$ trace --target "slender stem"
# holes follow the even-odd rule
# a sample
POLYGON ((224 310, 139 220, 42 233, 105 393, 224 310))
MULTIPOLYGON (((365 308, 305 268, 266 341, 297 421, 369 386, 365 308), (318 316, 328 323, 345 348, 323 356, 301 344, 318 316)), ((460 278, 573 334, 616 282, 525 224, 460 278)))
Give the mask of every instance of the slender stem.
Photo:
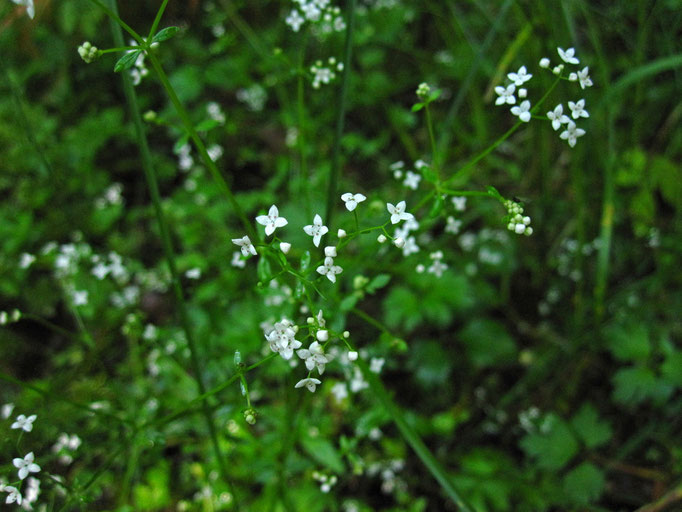
POLYGON ((234 196, 229 186, 213 161, 210 157, 203 142, 199 136, 192 123, 186 110, 182 104, 166 75, 158 59, 152 51, 148 55, 150 61, 161 83, 174 106, 203 161, 220 189, 227 198, 236 214, 240 220, 244 229, 249 237, 254 240, 258 239, 255 231, 252 225, 248 220, 244 212, 234 196))
MULTIPOLYGON (((153 164, 135 91, 128 73, 122 74, 125 95, 133 120, 136 136, 140 150, 145 177, 148 185, 161 235, 163 250, 170 270, 172 286, 183 331, 186 337, 190 354, 190 361, 199 393, 203 394, 207 391, 199 358, 198 346, 191 328, 185 298, 175 260, 175 256, 168 225, 162 207, 157 178, 153 164)), ((233 487, 228 476, 227 466, 219 445, 216 429, 210 408, 206 402, 202 400, 202 409, 211 440, 215 456, 223 479, 231 489, 238 510, 239 506, 233 487)), ((111 26, 112 32, 115 42, 119 46, 123 44, 123 36, 120 26, 112 21, 111 26)), ((150 53, 151 60, 163 83, 165 77, 156 58, 150 53)), ((193 133, 199 141, 201 147, 205 154, 205 148, 189 123, 193 133)), ((116 0, 109 0, 115 13, 116 9, 116 0)), ((172 88, 167 83, 169 91, 179 103, 172 88)), ((184 118, 187 117, 183 109, 184 118)))
POLYGON ((327 226, 333 226, 334 207, 336 200, 340 170, 340 153, 345 117, 347 91, 350 77, 352 50, 352 42, 354 29, 356 0, 349 0, 348 4, 347 15, 348 22, 346 34, 344 60, 344 65, 341 88, 339 89, 336 129, 332 157, 332 161, 329 179, 325 220, 327 226))
POLYGON ((424 107, 425 112, 426 122, 428 129, 430 142, 432 155, 432 168, 435 170, 437 178, 437 188, 440 183, 440 169, 439 164, 438 153, 431 114, 430 107, 427 101, 424 107))
POLYGON ((151 28, 149 34, 147 41, 148 44, 151 44, 151 41, 156 32, 164 12, 168 3, 168 0, 164 0, 158 11, 155 18, 151 28))

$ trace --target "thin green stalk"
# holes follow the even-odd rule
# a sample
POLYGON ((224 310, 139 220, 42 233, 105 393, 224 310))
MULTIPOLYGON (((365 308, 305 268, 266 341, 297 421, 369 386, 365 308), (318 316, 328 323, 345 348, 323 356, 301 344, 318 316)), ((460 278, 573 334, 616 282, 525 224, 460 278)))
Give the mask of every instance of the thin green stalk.
POLYGON ((168 0, 163 0, 162 4, 157 12, 151 28, 149 34, 149 35, 147 40, 150 44, 152 39, 155 34, 160 22, 164 12, 168 3, 168 0))
POLYGON ((302 197, 305 197, 306 214, 310 216, 310 193, 311 187, 307 185, 310 178, 307 164, 306 147, 305 97, 304 84, 305 75, 303 65, 307 37, 302 38, 301 47, 299 53, 299 58, 297 80, 297 122, 298 126, 297 141, 300 163, 300 172, 298 184, 302 189, 302 197))
POLYGON ((432 166, 436 173, 437 179, 437 188, 439 188, 441 179, 440 172, 438 153, 431 114, 430 107, 427 101, 424 108, 425 112, 426 121, 428 129, 432 155, 432 166))
MULTIPOLYGON (((183 290, 175 261, 175 256, 169 229, 162 207, 157 178, 153 164, 135 91, 128 73, 122 74, 125 95, 133 120, 136 136, 140 150, 145 177, 148 185, 161 235, 163 249, 171 275, 172 286, 179 313, 181 325, 186 337, 190 354, 190 361, 199 393, 204 394, 206 390, 202 368, 199 359, 198 346, 191 328, 183 290)), ((226 463, 220 447, 212 414, 207 402, 202 401, 202 408, 209 434, 222 478, 230 488, 237 509, 239 509, 238 501, 228 475, 226 463)), ((123 35, 119 24, 112 19, 111 28, 115 43, 120 46, 123 44, 123 35)), ((150 54, 151 59, 158 75, 167 83, 166 87, 178 103, 177 97, 167 81, 159 64, 154 55, 150 54)), ((206 152, 200 139, 189 122, 194 137, 198 140, 200 149, 206 152)), ((114 12, 116 12, 116 0, 110 0, 114 12)), ((185 121, 189 121, 183 109, 185 121)), ((206 159, 210 161, 206 153, 206 159)))
POLYGON ((355 16, 356 0, 349 0, 347 12, 347 28, 345 44, 344 61, 344 66, 341 86, 338 97, 338 106, 336 127, 330 173, 328 187, 325 221, 327 226, 333 226, 333 217, 337 200, 337 194, 340 169, 340 160, 341 140, 343 132, 345 117, 347 92, 351 71, 352 43, 355 20, 355 16))
POLYGON ((158 59, 154 53, 150 51, 148 57, 162 85, 174 106, 185 128, 193 142, 199 154, 221 191, 227 198, 240 221, 248 236, 253 240, 257 240, 257 236, 251 222, 249 222, 244 212, 234 196, 228 184, 209 155, 203 142, 199 136, 192 123, 186 110, 182 104, 163 69, 158 59))

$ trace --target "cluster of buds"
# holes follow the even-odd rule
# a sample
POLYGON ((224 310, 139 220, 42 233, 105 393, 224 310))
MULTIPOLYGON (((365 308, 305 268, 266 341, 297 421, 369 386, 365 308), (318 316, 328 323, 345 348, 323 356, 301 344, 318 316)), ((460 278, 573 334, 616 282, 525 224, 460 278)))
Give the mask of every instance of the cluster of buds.
POLYGON ((424 101, 425 100, 429 97, 431 90, 428 84, 424 82, 420 84, 419 85, 416 91, 416 94, 420 100, 424 101))
POLYGON ((519 235, 524 234, 529 236, 533 233, 533 229, 530 225, 531 220, 529 216, 523 216, 524 208, 520 203, 510 200, 505 200, 504 205, 508 212, 508 220, 507 229, 519 235))
POLYGON ((88 64, 94 62, 98 58, 100 54, 99 49, 91 44, 90 42, 86 41, 79 46, 77 50, 81 58, 88 64))
POLYGON ((21 313, 17 308, 8 313, 8 312, 4 311, 0 311, 0 325, 6 325, 10 323, 18 322, 21 318, 21 313))

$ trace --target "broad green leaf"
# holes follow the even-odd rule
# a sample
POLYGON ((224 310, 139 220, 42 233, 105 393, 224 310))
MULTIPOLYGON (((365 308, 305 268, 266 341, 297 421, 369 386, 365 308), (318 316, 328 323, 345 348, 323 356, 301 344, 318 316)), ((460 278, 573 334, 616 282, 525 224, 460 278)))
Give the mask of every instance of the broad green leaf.
POLYGON ((132 67, 135 63, 138 57, 142 52, 142 50, 135 50, 127 53, 120 58, 115 65, 114 70, 116 72, 124 71, 132 67))
POLYGON ((474 365, 479 368, 515 361, 516 351, 516 343, 506 330, 503 324, 494 320, 486 318, 476 318, 469 321, 459 333, 459 340, 464 343, 468 356, 474 365))
POLYGON ((612 379, 614 387, 613 396, 616 401, 625 404, 636 405, 647 399, 651 399, 656 403, 660 405, 669 397, 673 390, 673 387, 662 380, 658 379, 652 370, 644 366, 621 368, 612 379))
POLYGON ((607 345, 614 357, 622 361, 644 361, 649 357, 651 350, 648 329, 644 323, 633 323, 628 325, 612 325, 603 330, 607 345))
POLYGON ((598 500, 604 490, 605 482, 604 472, 590 463, 585 462, 570 471, 564 478, 563 488, 566 493, 573 502, 579 505, 585 505, 591 502, 598 500))
POLYGON ((540 469, 559 470, 571 461, 578 451, 579 445, 567 423, 551 412, 543 421, 539 431, 530 433, 521 440, 520 445, 527 455, 536 459, 540 469))
POLYGON ((368 285, 367 284, 366 291, 371 294, 375 292, 375 291, 384 287, 390 282, 391 278, 390 274, 379 274, 374 277, 368 285))
POLYGON ((172 26, 163 29, 153 36, 152 42, 161 42, 169 39, 173 37, 180 29, 176 26, 172 26))
POLYGON ((342 474, 346 471, 342 459, 338 452, 332 443, 325 439, 317 437, 314 438, 306 436, 301 439, 301 443, 305 452, 314 460, 338 474, 342 474))
POLYGON ((347 312, 351 310, 357 303, 359 299, 358 295, 354 293, 344 298, 341 302, 339 306, 341 311, 347 312))
POLYGON ((580 438, 588 448, 594 448, 608 442, 612 436, 612 430, 610 426, 607 422, 601 420, 597 411, 591 404, 585 403, 571 421, 571 424, 580 438))
POLYGON ((682 387, 682 351, 677 351, 668 355, 661 367, 662 376, 668 381, 679 387, 682 387))

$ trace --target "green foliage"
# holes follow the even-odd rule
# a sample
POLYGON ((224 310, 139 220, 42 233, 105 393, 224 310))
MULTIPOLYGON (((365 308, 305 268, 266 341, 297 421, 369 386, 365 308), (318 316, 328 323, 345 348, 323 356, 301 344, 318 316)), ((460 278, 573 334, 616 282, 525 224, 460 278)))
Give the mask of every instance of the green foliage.
POLYGON ((570 500, 577 505, 584 506, 591 502, 598 500, 604 491, 605 483, 605 473, 592 464, 586 462, 576 467, 566 474, 563 480, 563 488, 570 500))
POLYGON ((579 445, 569 424, 552 412, 544 417, 538 432, 530 432, 521 440, 520 445, 527 455, 536 459, 539 468, 555 471, 562 468, 571 461, 578 451, 579 445))

